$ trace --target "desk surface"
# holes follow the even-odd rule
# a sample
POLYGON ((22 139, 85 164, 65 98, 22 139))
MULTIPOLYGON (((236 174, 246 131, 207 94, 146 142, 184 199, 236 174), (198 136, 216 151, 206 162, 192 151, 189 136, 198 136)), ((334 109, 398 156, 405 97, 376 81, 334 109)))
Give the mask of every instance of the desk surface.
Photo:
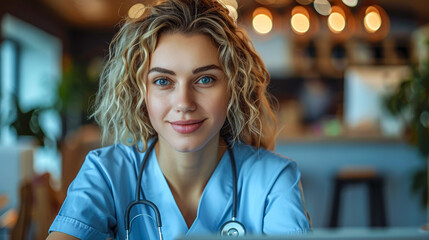
MULTIPOLYGON (((290 240, 294 239, 301 240, 309 239, 316 240, 326 240, 330 239, 337 240, 341 239, 348 240, 359 240, 363 239, 380 240, 385 240, 389 239, 398 240, 406 240, 429 239, 429 231, 422 230, 419 228, 405 227, 403 228, 364 228, 349 228, 327 229, 314 229, 312 233, 306 234, 282 236, 247 236, 239 239, 242 240, 255 240, 259 239, 270 240, 290 240)), ((179 238, 176 240, 219 240, 226 239, 219 236, 192 236, 179 238)))

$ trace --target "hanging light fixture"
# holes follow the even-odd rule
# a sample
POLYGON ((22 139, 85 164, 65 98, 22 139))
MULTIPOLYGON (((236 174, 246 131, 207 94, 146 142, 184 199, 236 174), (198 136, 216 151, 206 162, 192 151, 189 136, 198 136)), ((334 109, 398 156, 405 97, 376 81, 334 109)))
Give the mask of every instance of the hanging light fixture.
POLYGON ((358 0, 342 0, 342 1, 345 5, 349 7, 353 7, 357 6, 358 2, 358 0))
POLYGON ((225 6, 230 6, 234 8, 236 11, 238 7, 238 4, 236 0, 218 0, 219 2, 225 6))
POLYGON ((304 34, 309 31, 310 25, 310 19, 308 11, 303 7, 301 6, 297 6, 292 9, 291 20, 290 19, 292 29, 295 33, 300 34, 304 34))
POLYGON ((252 25, 255 31, 260 34, 267 34, 272 30, 273 26, 273 17, 271 13, 268 9, 262 7, 258 7, 260 8, 255 9, 253 13, 252 25))
POLYGON ((142 16, 145 10, 145 5, 141 3, 135 3, 128 11, 128 16, 133 19, 137 19, 142 16))
POLYGON ((371 6, 367 8, 365 12, 365 16, 363 21, 364 23, 365 30, 370 33, 373 33, 379 30, 382 24, 382 20, 380 14, 380 13, 376 7, 372 6, 371 6))
POLYGON ((337 6, 333 6, 327 20, 329 29, 334 33, 339 33, 341 32, 345 29, 346 25, 346 16, 342 8, 341 8, 337 6))
POLYGON ((315 9, 318 13, 322 15, 327 16, 330 14, 331 10, 331 5, 329 1, 327 0, 314 0, 314 2, 313 4, 315 9))

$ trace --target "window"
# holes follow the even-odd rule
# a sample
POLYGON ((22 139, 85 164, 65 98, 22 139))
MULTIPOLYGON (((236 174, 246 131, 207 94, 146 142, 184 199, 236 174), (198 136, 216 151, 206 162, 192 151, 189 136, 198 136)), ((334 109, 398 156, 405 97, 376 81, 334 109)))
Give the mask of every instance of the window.
POLYGON ((36 109, 40 112, 38 119, 38 123, 45 133, 45 139, 50 139, 50 141, 44 141, 45 145, 36 149, 34 159, 34 167, 36 172, 51 172, 54 177, 59 177, 60 170, 60 159, 55 140, 59 138, 61 134, 61 121, 58 111, 54 108, 57 98, 58 86, 61 76, 61 60, 62 48, 61 41, 57 38, 33 26, 10 15, 5 14, 1 22, 1 28, 3 40, 1 44, 0 75, 0 84, 1 93, 0 104, 1 128, 0 132, 1 136, 0 141, 0 145, 12 145, 21 144, 20 138, 18 138, 16 129, 10 127, 10 123, 15 120, 18 112, 20 111, 24 113, 36 109))

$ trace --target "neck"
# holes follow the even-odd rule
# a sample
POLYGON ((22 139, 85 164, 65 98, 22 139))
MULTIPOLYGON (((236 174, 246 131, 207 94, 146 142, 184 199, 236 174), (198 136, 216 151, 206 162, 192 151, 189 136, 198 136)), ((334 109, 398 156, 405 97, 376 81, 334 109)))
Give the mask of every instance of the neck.
POLYGON ((203 190, 209 179, 227 148, 226 143, 219 136, 215 137, 200 150, 191 152, 179 152, 171 148, 169 144, 160 138, 158 143, 155 149, 160 167, 174 195, 180 198, 184 198, 197 195, 201 196, 203 190))

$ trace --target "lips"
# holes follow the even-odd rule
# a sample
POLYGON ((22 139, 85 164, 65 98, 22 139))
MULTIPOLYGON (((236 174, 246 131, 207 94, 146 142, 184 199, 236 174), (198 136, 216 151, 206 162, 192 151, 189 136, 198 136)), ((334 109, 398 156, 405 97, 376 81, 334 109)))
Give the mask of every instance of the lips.
POLYGON ((198 130, 202 124, 203 124, 204 120, 180 120, 182 121, 178 121, 170 122, 170 123, 173 129, 177 132, 181 134, 189 134, 194 132, 198 130))

